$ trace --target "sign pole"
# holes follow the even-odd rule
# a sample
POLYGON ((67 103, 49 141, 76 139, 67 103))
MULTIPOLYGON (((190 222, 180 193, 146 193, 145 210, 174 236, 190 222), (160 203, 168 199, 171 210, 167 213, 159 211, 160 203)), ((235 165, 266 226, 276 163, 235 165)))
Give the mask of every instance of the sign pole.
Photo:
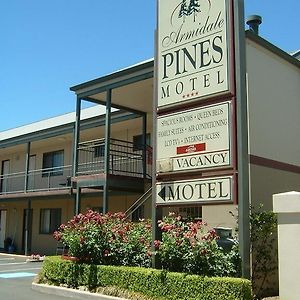
MULTIPOLYGON (((156 158, 157 156, 156 151, 153 151, 152 157, 152 161, 154 162, 152 170, 152 243, 151 247, 152 253, 152 268, 159 268, 160 266, 159 260, 156 254, 154 243, 155 240, 161 240, 161 232, 158 226, 158 220, 162 218, 162 208, 156 206, 156 200, 157 202, 156 195, 156 172, 157 174, 156 165, 156 158)), ((155 48, 154 71, 154 82, 153 105, 154 108, 153 113, 153 132, 157 132, 157 113, 156 109, 157 105, 157 94, 158 96, 157 88, 157 84, 158 80, 157 73, 158 68, 157 65, 157 30, 155 30, 154 40, 155 42, 155 48)), ((153 149, 156 149, 157 139, 155 133, 152 137, 152 143, 153 149)), ((157 6, 158 8, 158 3, 157 6)), ((158 16, 158 11, 157 14, 158 16)))
POLYGON ((238 167, 238 213, 239 237, 240 253, 242 260, 242 276, 245 278, 250 278, 250 228, 249 207, 250 203, 249 198, 249 165, 248 142, 248 123, 246 81, 246 65, 245 42, 244 15, 244 0, 235 0, 235 7, 236 7, 234 16, 235 28, 235 59, 236 77, 237 129, 237 153, 238 157, 237 161, 238 167))

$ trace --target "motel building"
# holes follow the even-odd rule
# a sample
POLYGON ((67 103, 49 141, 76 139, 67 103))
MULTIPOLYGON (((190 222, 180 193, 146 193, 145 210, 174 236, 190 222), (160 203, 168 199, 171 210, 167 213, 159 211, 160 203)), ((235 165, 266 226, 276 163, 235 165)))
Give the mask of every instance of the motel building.
MULTIPOLYGON (((189 132, 184 141, 175 139, 182 132, 181 126, 168 126, 172 123, 188 122, 189 116, 184 114, 162 121, 159 130, 154 129, 154 60, 149 60, 102 77, 85 82, 70 88, 76 100, 76 112, 0 132, 0 248, 4 251, 8 236, 13 242, 13 252, 22 253, 56 254, 57 244, 51 235, 60 224, 68 221, 75 213, 84 212, 89 208, 102 212, 125 212, 133 221, 142 218, 151 218, 153 198, 164 201, 163 212, 178 211, 182 216, 203 219, 212 227, 236 228, 236 221, 229 212, 237 212, 236 189, 231 189, 230 193, 219 178, 228 174, 226 166, 228 152, 209 153, 202 149, 202 156, 177 159, 172 170, 178 172, 178 180, 185 180, 180 175, 180 166, 195 167, 216 164, 223 165, 217 174, 208 168, 205 173, 216 180, 209 183, 180 186, 171 193, 162 188, 156 193, 152 193, 152 177, 162 170, 168 174, 168 161, 160 160, 154 173, 153 141, 157 140, 164 149, 170 144, 180 144, 183 148, 187 145, 196 144, 200 141, 211 140, 218 144, 221 128, 228 127, 224 113, 232 114, 231 102, 216 106, 204 102, 199 106, 205 108, 196 112, 199 119, 213 118, 206 127, 204 122, 189 126, 189 132), (190 204, 176 206, 176 199, 184 202, 184 198, 189 199, 194 195, 203 201, 207 198, 224 197, 227 201, 214 205, 190 204), (92 107, 82 109, 83 102, 95 103, 92 107), (167 202, 172 195, 174 201, 170 206, 167 202)), ((256 206, 263 202, 265 210, 272 210, 272 194, 300 189, 300 61, 251 31, 246 31, 246 49, 248 148, 249 185, 251 205, 256 206)), ((236 144, 231 142, 231 157, 236 160, 236 144)), ((229 130, 231 136, 235 136, 235 125, 231 124, 229 130)), ((200 79, 199 89, 205 89, 200 79)), ((233 173, 231 180, 236 180, 233 173)), ((191 103, 190 110, 195 109, 191 103)), ((163 180, 168 180, 167 174, 163 180)))

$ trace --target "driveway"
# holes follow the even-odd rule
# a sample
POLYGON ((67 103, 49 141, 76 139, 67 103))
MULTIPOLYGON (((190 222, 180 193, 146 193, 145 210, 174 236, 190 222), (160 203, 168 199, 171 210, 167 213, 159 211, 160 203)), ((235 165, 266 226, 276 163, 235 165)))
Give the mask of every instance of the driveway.
POLYGON ((25 256, 8 255, 0 253, 0 291, 1 299, 20 300, 38 300, 42 299, 45 300, 65 300, 69 298, 67 298, 53 295, 41 294, 31 289, 31 284, 34 278, 39 272, 41 268, 42 262, 27 262, 25 256))

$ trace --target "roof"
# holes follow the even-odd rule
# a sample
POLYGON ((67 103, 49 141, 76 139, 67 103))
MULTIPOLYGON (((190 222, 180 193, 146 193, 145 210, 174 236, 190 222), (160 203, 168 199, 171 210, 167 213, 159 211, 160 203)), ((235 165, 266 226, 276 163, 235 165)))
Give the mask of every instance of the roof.
POLYGON ((108 74, 92 80, 70 87, 70 90, 76 92, 85 88, 88 87, 102 83, 109 80, 136 72, 144 69, 148 67, 153 67, 154 65, 154 58, 153 58, 146 60, 133 65, 127 67, 108 74))
MULTIPOLYGON (((38 132, 43 130, 57 127, 69 124, 75 122, 75 112, 70 112, 72 113, 68 113, 54 117, 43 120, 15 128, 0 132, 0 141, 6 140, 12 138, 25 135, 31 133, 38 132)), ((83 120, 87 119, 104 114, 105 112, 105 107, 98 105, 89 108, 83 109, 81 113, 81 119, 83 120)))
MULTIPOLYGON (((0 133, 0 148, 5 148, 36 141, 59 136, 66 134, 71 134, 74 132, 75 118, 75 113, 69 113, 27 125, 1 132, 0 133)), ((81 121, 80 128, 84 130, 97 127, 104 126, 106 121, 106 114, 103 114, 104 110, 104 106, 95 106, 81 110, 81 121)), ((133 119, 138 118, 138 115, 128 112, 120 110, 114 110, 111 115, 111 122, 116 123, 133 119)))
POLYGON ((248 30, 246 32, 246 37, 260 45, 265 48, 294 65, 299 68, 300 68, 300 62, 293 53, 293 55, 292 55, 279 48, 273 44, 266 40, 260 36, 248 30))
POLYGON ((296 51, 290 54, 292 55, 292 56, 299 60, 300 60, 300 49, 296 51))

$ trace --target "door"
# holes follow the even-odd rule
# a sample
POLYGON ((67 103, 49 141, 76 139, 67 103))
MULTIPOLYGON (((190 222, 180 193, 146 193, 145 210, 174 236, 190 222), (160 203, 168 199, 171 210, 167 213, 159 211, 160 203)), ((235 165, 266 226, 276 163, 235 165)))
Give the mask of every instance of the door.
POLYGON ((26 252, 25 251, 26 241, 27 243, 27 250, 29 254, 31 250, 32 232, 32 221, 33 209, 24 209, 23 216, 23 225, 22 244, 22 251, 26 252))
POLYGON ((9 173, 10 165, 10 161, 8 160, 4 160, 6 161, 2 161, 1 176, 1 192, 4 193, 8 192, 9 190, 9 181, 7 176, 9 173))
POLYGON ((0 248, 4 248, 4 242, 6 235, 6 215, 7 211, 5 210, 0 210, 0 248))
POLYGON ((29 158, 29 166, 28 183, 28 190, 34 190, 35 188, 35 184, 34 186, 35 180, 35 172, 31 172, 35 170, 36 166, 36 155, 31 155, 29 158))

